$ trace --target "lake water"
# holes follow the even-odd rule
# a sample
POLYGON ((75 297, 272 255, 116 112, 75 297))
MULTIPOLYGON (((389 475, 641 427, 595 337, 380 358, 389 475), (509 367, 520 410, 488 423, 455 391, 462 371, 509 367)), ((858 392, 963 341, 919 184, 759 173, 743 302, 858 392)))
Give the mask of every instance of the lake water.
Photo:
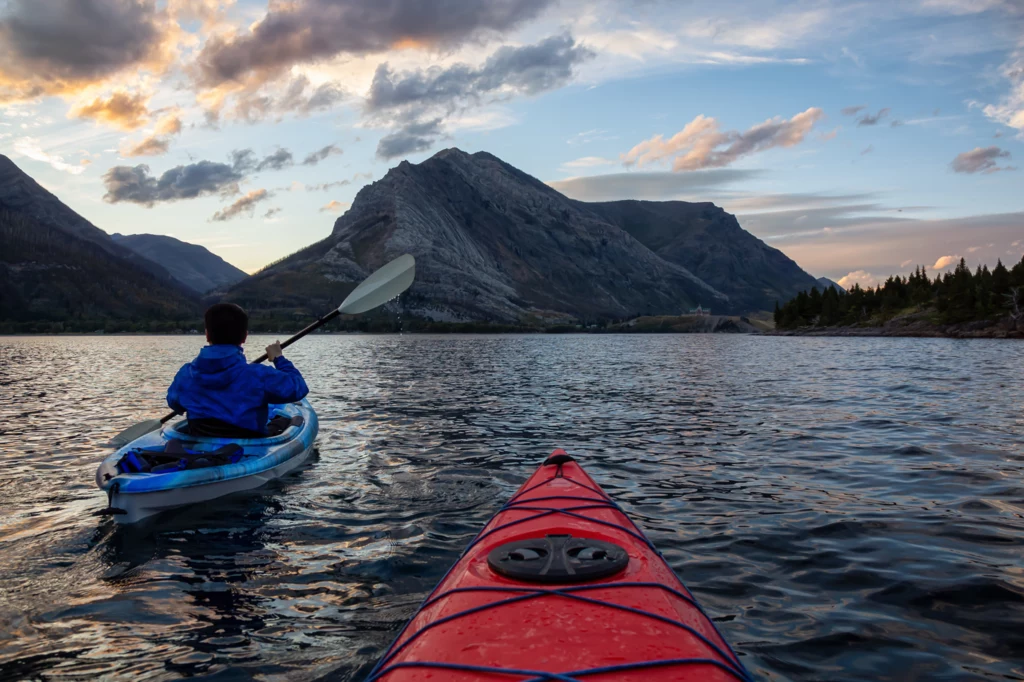
MULTIPOLYGON (((271 487, 172 516, 142 531, 125 530, 90 513, 106 504, 92 480, 106 440, 134 421, 164 414, 164 392, 176 369, 199 350, 199 337, 0 337, 0 679, 145 680, 192 676, 220 680, 360 680, 478 529, 555 446, 568 449, 647 531, 756 676, 768 680, 1024 680, 1024 344, 1011 341, 710 336, 405 336, 317 336, 301 341, 287 353, 306 375, 321 422, 318 459, 271 487)), ((270 339, 253 338, 247 348, 254 357, 270 339)))

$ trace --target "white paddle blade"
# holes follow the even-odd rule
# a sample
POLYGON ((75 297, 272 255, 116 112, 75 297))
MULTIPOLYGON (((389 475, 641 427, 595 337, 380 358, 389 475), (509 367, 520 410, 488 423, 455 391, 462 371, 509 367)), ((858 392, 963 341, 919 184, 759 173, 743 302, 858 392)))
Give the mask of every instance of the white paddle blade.
POLYGON ((162 427, 162 422, 157 419, 151 419, 136 424, 128 428, 116 435, 109 441, 108 446, 115 448, 120 448, 135 440, 140 437, 157 430, 162 427))
POLYGON ((356 314, 365 312, 378 307, 401 294, 413 283, 415 276, 415 260, 412 255, 407 254, 397 258, 383 266, 372 274, 350 293, 337 310, 344 314, 356 314))

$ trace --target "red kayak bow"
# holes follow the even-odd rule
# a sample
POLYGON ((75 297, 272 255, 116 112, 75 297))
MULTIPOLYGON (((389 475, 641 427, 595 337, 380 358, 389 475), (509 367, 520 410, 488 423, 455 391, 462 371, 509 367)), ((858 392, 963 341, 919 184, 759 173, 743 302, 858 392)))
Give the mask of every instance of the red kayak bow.
POLYGON ((724 638, 641 530, 563 450, 556 450, 481 531, 407 624, 368 678, 368 682, 471 681, 635 682, 673 680, 746 682, 752 679, 724 638))

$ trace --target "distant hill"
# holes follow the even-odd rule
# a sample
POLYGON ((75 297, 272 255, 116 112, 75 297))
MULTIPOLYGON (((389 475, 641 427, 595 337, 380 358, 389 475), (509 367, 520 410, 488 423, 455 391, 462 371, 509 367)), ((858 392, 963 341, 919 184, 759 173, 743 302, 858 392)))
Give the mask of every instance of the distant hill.
POLYGON ((834 287, 839 293, 846 293, 846 289, 831 279, 825 277, 821 277, 816 279, 816 286, 823 292, 830 287, 834 287))
POLYGON ((771 309, 777 297, 784 300, 815 281, 781 253, 742 230, 733 217, 711 204, 638 202, 586 203, 569 199, 547 185, 485 152, 470 154, 450 148, 417 165, 404 162, 359 192, 351 208, 336 222, 331 236, 274 264, 225 292, 230 299, 271 316, 301 309, 307 314, 325 311, 362 278, 392 258, 408 251, 418 258, 417 280, 403 300, 404 314, 437 321, 546 322, 631 318, 640 315, 677 315, 698 304, 722 314, 771 309))
POLYGON ((108 235, 77 214, 36 183, 8 159, 0 155, 0 331, 92 331, 96 329, 128 329, 158 331, 193 325, 199 319, 198 298, 175 281, 166 270, 113 241, 108 235))
POLYGON ((769 246, 741 228, 736 218, 711 202, 694 203, 675 201, 660 202, 627 200, 622 201, 590 203, 578 202, 583 207, 598 214, 609 222, 623 229, 665 260, 683 266, 729 298, 731 310, 738 312, 764 311, 772 309, 776 301, 785 302, 801 291, 814 285, 816 280, 782 252, 769 246))
POLYGON ((146 234, 123 235, 114 233, 112 237, 115 242, 130 249, 140 255, 163 266, 177 280, 194 291, 201 294, 216 288, 227 287, 240 281, 249 275, 245 272, 225 261, 202 246, 184 242, 169 236, 146 234))

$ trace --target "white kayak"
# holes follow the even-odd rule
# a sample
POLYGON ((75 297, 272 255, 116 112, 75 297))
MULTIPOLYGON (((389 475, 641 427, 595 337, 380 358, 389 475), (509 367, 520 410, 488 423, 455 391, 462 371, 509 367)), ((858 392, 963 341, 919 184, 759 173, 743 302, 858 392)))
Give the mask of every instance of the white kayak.
POLYGON ((117 522, 131 524, 164 511, 208 501, 233 493, 259 487, 294 470, 310 458, 318 431, 318 419, 308 401, 304 399, 298 403, 269 406, 270 417, 285 417, 291 421, 281 433, 264 438, 246 439, 203 437, 188 434, 186 419, 166 424, 160 430, 141 437, 114 452, 101 463, 96 474, 97 485, 108 494, 108 509, 103 512, 113 515, 117 522))

